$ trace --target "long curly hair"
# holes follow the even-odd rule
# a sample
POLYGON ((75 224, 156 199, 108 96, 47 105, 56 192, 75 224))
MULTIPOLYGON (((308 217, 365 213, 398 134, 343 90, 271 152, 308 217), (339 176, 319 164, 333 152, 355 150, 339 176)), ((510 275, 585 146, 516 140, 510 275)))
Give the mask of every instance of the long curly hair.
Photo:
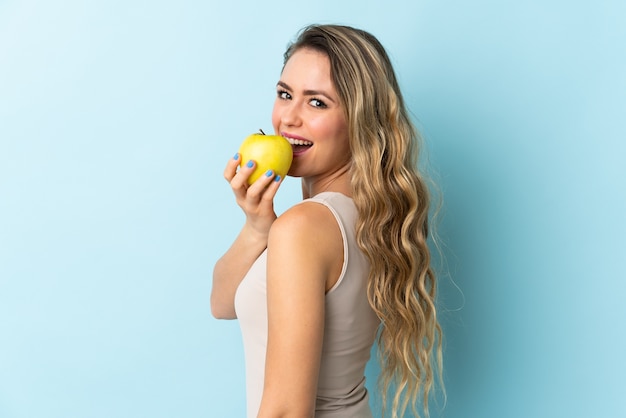
POLYGON ((343 106, 349 126, 350 145, 352 154, 351 179, 353 198, 359 214, 356 228, 358 245, 369 261, 368 296, 370 304, 382 322, 377 339, 381 373, 379 378, 384 415, 388 399, 387 393, 392 393, 391 417, 403 416, 408 407, 418 416, 417 403, 422 399, 424 412, 428 417, 428 399, 437 377, 442 386, 442 331, 437 318, 435 303, 436 282, 427 241, 429 233, 429 192, 425 178, 418 169, 418 146, 420 137, 409 116, 390 60, 383 46, 374 36, 363 30, 341 25, 311 25, 302 29, 294 42, 290 44, 284 55, 284 63, 299 49, 308 48, 322 52, 330 58, 331 76, 343 106))

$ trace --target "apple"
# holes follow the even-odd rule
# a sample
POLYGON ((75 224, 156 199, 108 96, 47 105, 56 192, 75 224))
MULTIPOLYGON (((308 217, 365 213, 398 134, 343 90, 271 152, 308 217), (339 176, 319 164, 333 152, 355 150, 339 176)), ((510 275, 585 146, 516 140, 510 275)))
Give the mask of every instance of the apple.
POLYGON ((284 178, 290 168, 293 158, 293 153, 291 144, 284 137, 277 135, 266 135, 262 132, 249 135, 239 147, 240 161, 240 166, 242 166, 250 160, 256 161, 256 168, 247 180, 250 185, 269 170, 284 178))

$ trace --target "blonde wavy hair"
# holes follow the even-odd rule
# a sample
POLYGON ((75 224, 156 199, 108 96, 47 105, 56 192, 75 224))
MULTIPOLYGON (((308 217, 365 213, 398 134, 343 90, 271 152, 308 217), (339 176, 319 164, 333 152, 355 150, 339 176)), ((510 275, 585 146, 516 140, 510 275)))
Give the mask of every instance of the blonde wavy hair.
POLYGON ((420 137, 410 119, 390 60, 383 46, 374 36, 362 30, 340 25, 313 25, 303 28, 294 42, 290 44, 284 55, 284 63, 299 49, 308 48, 325 53, 330 59, 331 76, 347 117, 352 155, 351 180, 353 199, 358 210, 357 243, 369 261, 368 299, 381 321, 377 342, 381 373, 379 378, 384 415, 388 400, 387 393, 392 392, 391 417, 402 417, 409 406, 415 416, 419 416, 417 404, 421 397, 424 411, 428 417, 428 399, 437 377, 442 387, 442 331, 437 319, 435 303, 436 283, 428 243, 429 191, 424 177, 418 170, 418 145, 420 137))

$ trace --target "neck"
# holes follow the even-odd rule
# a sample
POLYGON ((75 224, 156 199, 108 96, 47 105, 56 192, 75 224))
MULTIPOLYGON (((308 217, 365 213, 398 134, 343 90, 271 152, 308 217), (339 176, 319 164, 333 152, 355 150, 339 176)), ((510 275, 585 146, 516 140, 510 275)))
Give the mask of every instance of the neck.
POLYGON ((303 200, 324 192, 336 192, 341 193, 349 197, 352 195, 349 171, 347 167, 345 167, 329 176, 322 178, 308 177, 302 179, 302 190, 303 200))

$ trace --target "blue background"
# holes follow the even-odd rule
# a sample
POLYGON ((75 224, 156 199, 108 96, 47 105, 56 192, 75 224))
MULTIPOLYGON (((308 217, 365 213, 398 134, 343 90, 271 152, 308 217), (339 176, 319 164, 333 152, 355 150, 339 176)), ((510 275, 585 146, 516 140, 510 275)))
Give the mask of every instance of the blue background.
MULTIPOLYGON (((446 334, 445 357, 448 400, 432 407, 433 417, 626 417, 625 307, 626 155, 626 7, 622 1, 369 1, 365 0, 302 2, 275 0, 212 4, 200 0, 156 1, 0 1, 0 418, 243 417, 245 395, 241 339, 236 321, 214 321, 209 309, 212 266, 237 233, 243 219, 222 176, 223 167, 246 135, 260 128, 271 131, 270 114, 284 47, 300 27, 311 22, 342 23, 363 27, 378 36, 391 54, 410 108, 425 137, 430 169, 444 195, 439 227, 446 262, 441 275, 441 320, 446 334)), ((288 178, 279 194, 276 207, 281 211, 300 198, 298 180, 288 178)), ((374 362, 368 366, 370 388, 378 370, 374 362)))

